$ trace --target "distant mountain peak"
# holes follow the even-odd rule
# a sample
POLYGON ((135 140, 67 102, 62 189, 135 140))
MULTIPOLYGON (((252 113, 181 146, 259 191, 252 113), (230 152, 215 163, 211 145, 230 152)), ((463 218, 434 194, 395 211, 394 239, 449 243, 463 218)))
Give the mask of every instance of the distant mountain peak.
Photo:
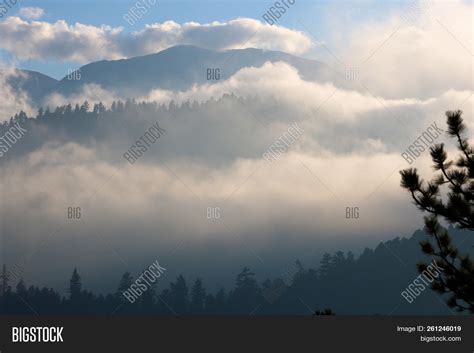
POLYGON ((13 71, 0 71, 0 76, 7 74, 7 82, 13 91, 17 93, 22 92, 26 93, 32 101, 37 102, 41 100, 45 93, 50 91, 55 88, 59 81, 41 73, 35 71, 18 69, 14 69, 13 71))
POLYGON ((65 96, 80 93, 84 86, 88 84, 96 84, 123 97, 137 97, 145 95, 154 89, 180 91, 189 89, 195 85, 214 83, 228 78, 245 67, 261 67, 267 62, 284 62, 296 68, 304 79, 335 83, 337 85, 345 85, 344 80, 333 70, 319 61, 300 58, 287 53, 253 48, 235 49, 219 51, 185 44, 170 47, 156 53, 119 60, 103 60, 87 64, 79 68, 80 75, 73 78, 66 76, 58 82, 54 81, 49 81, 42 90, 41 94, 35 91, 35 101, 39 102, 47 95, 54 92, 65 96), (207 69, 220 69, 220 80, 208 80, 207 69))

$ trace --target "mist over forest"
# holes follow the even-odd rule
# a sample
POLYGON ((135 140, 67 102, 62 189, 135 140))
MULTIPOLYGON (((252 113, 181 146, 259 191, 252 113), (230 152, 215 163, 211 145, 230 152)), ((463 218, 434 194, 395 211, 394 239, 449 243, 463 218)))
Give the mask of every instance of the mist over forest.
MULTIPOLYGON (((13 12, 0 22, 0 196, 0 264, 11 270, 10 294, 20 291, 34 303, 48 302, 46 313, 77 313, 78 302, 101 314, 115 306, 121 289, 156 259, 167 269, 142 308, 145 313, 166 313, 157 296, 165 297, 183 312, 204 311, 207 299, 211 313, 247 313, 261 304, 261 314, 309 314, 299 297, 311 308, 310 313, 328 308, 342 314, 388 314, 402 298, 399 293, 417 276, 417 262, 431 259, 418 244, 425 238, 423 215, 410 192, 425 191, 421 211, 432 211, 434 184, 427 191, 404 184, 399 172, 410 167, 427 178, 440 171, 466 183, 468 176, 433 169, 433 146, 440 144, 453 159, 459 151, 452 125, 448 127, 450 113, 459 111, 466 140, 456 139, 467 147, 472 140, 472 55, 465 55, 472 44, 472 4, 461 0, 448 3, 434 2, 415 25, 394 7, 380 20, 337 24, 328 11, 326 21, 296 21, 273 24, 246 16, 223 21, 178 23, 173 20, 137 24, 134 30, 113 24, 83 23, 45 17, 41 9, 13 12), (203 281, 199 296, 199 308, 192 309, 192 289, 198 278, 203 281), (74 268, 81 276, 81 287, 76 276, 76 299, 72 299, 69 279, 74 268), (268 302, 268 288, 278 287, 278 301, 268 302), (296 263, 297 267, 287 279, 281 276, 296 263), (320 29, 324 40, 316 40, 320 29)), ((461 252, 472 255, 472 229, 447 211, 439 224, 448 228, 461 252)), ((450 314, 434 292, 428 291, 413 305, 400 306, 398 313, 450 314)), ((21 306, 10 297, 11 313, 21 312, 21 306)), ((455 185, 443 200, 463 189, 455 185)), ((457 167, 469 169, 468 162, 458 162, 457 167)), ((459 213, 472 206, 461 204, 459 213)), ((445 209, 435 203, 436 212, 445 209)), ((469 161, 470 149, 463 151, 469 161)))

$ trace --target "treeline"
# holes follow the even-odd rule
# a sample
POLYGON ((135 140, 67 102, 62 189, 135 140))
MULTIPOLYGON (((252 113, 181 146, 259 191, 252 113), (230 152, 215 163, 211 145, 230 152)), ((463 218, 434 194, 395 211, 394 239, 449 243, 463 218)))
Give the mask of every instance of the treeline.
MULTIPOLYGON (((103 295, 97 295, 83 288, 81 277, 75 268, 69 281, 68 295, 62 296, 52 288, 27 287, 24 281, 20 279, 14 289, 10 286, 10 273, 4 265, 0 277, 0 314, 7 314, 111 314, 143 314, 174 315, 193 314, 197 315, 210 314, 240 314, 245 315, 257 313, 259 308, 264 301, 272 302, 274 295, 281 295, 281 282, 277 286, 271 281, 265 281, 261 287, 255 278, 255 274, 245 267, 236 277, 235 287, 227 293, 223 288, 213 295, 207 292, 201 279, 196 279, 190 289, 183 275, 178 276, 175 281, 170 283, 169 288, 165 289, 159 293, 156 288, 156 282, 148 287, 132 304, 123 294, 134 284, 134 279, 129 272, 123 274, 114 293, 103 295)), ((329 308, 322 311, 315 311, 314 315, 329 315, 333 314, 329 308)))
MULTIPOLYGON (((418 275, 415 264, 423 259, 419 249, 419 242, 427 236, 422 231, 418 231, 410 238, 399 238, 379 244, 374 250, 366 248, 358 258, 351 253, 324 254, 317 269, 305 268, 301 262, 297 261, 282 269, 278 278, 258 281, 255 274, 248 267, 238 273, 232 288, 210 293, 200 278, 189 284, 181 274, 167 288, 160 291, 154 286, 149 287, 133 304, 129 303, 122 293, 135 281, 130 273, 126 273, 119 279, 115 292, 105 295, 97 295, 84 288, 79 273, 75 270, 69 282, 69 292, 64 296, 50 288, 28 287, 21 279, 13 289, 8 269, 4 267, 0 283, 0 313, 5 314, 76 314, 140 314, 177 315, 190 314, 217 315, 221 314, 242 315, 305 315, 329 313, 325 308, 331 308, 336 314, 426 314, 437 314, 452 315, 452 311, 444 302, 444 298, 426 287, 412 303, 406 302, 400 294, 418 275)), ((467 232, 450 229, 455 239, 464 242, 461 250, 472 253, 474 240, 467 232)), ((156 282, 160 288, 169 280, 166 271, 156 282)))
MULTIPOLYGON (((189 102, 160 104, 156 102, 138 102, 132 99, 114 101, 107 105, 100 103, 92 104, 86 101, 81 104, 69 104, 51 108, 40 108, 33 116, 22 111, 0 124, 0 137, 8 133, 10 128, 19 127, 27 131, 20 141, 12 146, 0 161, 0 165, 24 156, 49 144, 55 143, 59 145, 70 143, 97 149, 99 158, 114 158, 113 152, 126 149, 153 124, 158 122, 166 130, 172 127, 175 137, 155 150, 165 157, 180 155, 197 156, 202 159, 211 158, 223 161, 244 156, 251 157, 249 146, 240 150, 225 148, 216 150, 209 148, 217 143, 222 143, 220 133, 224 130, 235 129, 235 141, 245 137, 246 130, 237 128, 243 124, 251 127, 257 124, 261 126, 256 119, 248 114, 249 109, 262 120, 266 119, 265 107, 275 104, 272 109, 279 103, 271 101, 263 103, 257 98, 242 98, 228 93, 216 100, 212 99, 205 102, 189 102), (204 139, 196 148, 188 149, 186 142, 189 135, 188 129, 193 129, 195 135, 209 135, 210 139, 204 139)), ((256 137, 255 143, 265 146, 270 142, 263 139, 265 135, 261 131, 262 139, 256 137)), ((277 111, 283 120, 289 113, 282 108, 277 111)), ((156 158, 156 154, 150 154, 146 157, 150 159, 156 158)), ((278 119, 273 112, 272 118, 278 119)), ((118 154, 122 159, 122 153, 118 154)))
POLYGON ((142 101, 138 102, 134 99, 119 100, 114 102, 108 107, 101 102, 92 104, 86 100, 81 104, 70 104, 58 106, 52 109, 49 106, 45 107, 40 107, 35 115, 30 116, 22 110, 10 118, 0 123, 0 133, 6 131, 17 122, 23 125, 34 121, 46 123, 57 123, 61 121, 68 124, 72 122, 68 118, 72 119, 77 118, 84 124, 87 120, 93 121, 97 117, 106 118, 114 117, 117 115, 124 114, 128 117, 136 117, 138 115, 148 114, 152 113, 156 115, 165 114, 174 114, 179 111, 190 111, 207 110, 220 103, 225 104, 229 101, 237 102, 241 104, 258 106, 262 102, 258 97, 248 98, 238 97, 232 93, 230 94, 225 94, 217 100, 212 98, 205 102, 187 101, 179 104, 173 101, 167 104, 162 104, 155 102, 148 102, 142 101))
POLYGON ((114 101, 108 109, 102 102, 91 105, 88 101, 84 101, 81 105, 77 104, 74 105, 70 104, 59 106, 53 109, 40 107, 36 115, 30 116, 23 111, 21 111, 0 124, 0 135, 3 135, 11 127, 18 123, 28 130, 36 125, 50 126, 56 129, 65 129, 77 135, 84 134, 93 131, 99 118, 104 118, 109 122, 113 121, 106 118, 115 118, 123 114, 128 117, 146 114, 153 114, 169 112, 178 108, 173 101, 169 106, 143 102, 138 103, 132 99, 128 99, 125 101, 114 101))

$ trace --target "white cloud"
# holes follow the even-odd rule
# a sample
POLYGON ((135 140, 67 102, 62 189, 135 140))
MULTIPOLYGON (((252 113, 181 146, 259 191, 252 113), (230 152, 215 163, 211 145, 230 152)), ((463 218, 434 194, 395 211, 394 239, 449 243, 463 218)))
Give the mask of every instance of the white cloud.
MULTIPOLYGON (((260 97, 260 106, 247 105, 239 107, 224 103, 214 112, 192 112, 168 119, 154 115, 151 119, 162 119, 168 132, 140 162, 130 167, 120 156, 150 123, 137 116, 125 121, 100 121, 101 138, 90 145, 79 145, 72 143, 47 145, 0 170, 3 189, 2 201, 12 207, 2 210, 5 233, 12 244, 42 242, 63 221, 67 207, 81 205, 89 223, 111 244, 121 246, 120 254, 141 260, 145 249, 172 249, 183 240, 233 241, 234 234, 206 218, 206 207, 218 206, 227 225, 247 241, 252 249, 265 249, 271 244, 278 254, 285 252, 275 244, 282 238, 318 245, 322 238, 360 237, 375 238, 409 235, 422 224, 422 219, 400 187, 398 170, 410 166, 399 156, 434 120, 443 128, 445 110, 458 108, 472 92, 440 80, 438 94, 428 97, 419 94, 419 89, 402 93, 405 83, 384 86, 388 91, 379 90, 376 98, 365 91, 336 89, 334 85, 302 80, 295 68, 283 63, 267 63, 259 68, 244 68, 224 82, 198 86, 183 92, 155 90, 140 99, 168 104, 172 100, 181 104, 191 99, 204 102, 230 92, 245 97, 260 97), (271 166, 262 159, 262 153, 294 121, 306 131, 292 148, 271 166), (360 207, 361 216, 355 228, 353 222, 345 219, 345 207, 360 207), (88 198, 98 188, 100 193, 92 201, 88 198), (117 170, 116 158, 126 167, 117 170), (265 127, 259 125, 254 116, 263 120, 265 127), (401 125, 393 116, 400 118, 406 125, 401 125), (212 163, 220 157, 225 163, 212 163), (173 173, 163 166, 164 161, 173 173)), ((49 105, 100 100, 109 104, 117 95, 96 85, 86 85, 81 93, 70 97, 49 96, 49 105)), ((70 263, 64 267, 84 266, 98 258, 91 255, 77 256, 78 247, 70 246, 70 229, 55 237, 55 243, 70 263)), ((425 175, 432 175, 427 152, 414 163, 425 175)), ((83 234, 91 248, 103 247, 86 229, 83 234)), ((464 109, 468 124, 473 128, 472 105, 465 103, 464 109)), ((59 136, 44 133, 44 141, 54 141, 59 136)))
MULTIPOLYGON (((120 235, 131 243, 136 235, 157 236, 156 232, 148 233, 155 223, 160 225, 159 234, 165 233, 172 238, 186 235, 203 238, 224 237, 230 239, 234 236, 206 218, 206 208, 210 205, 220 206, 225 223, 240 234, 253 236, 257 242, 273 235, 268 228, 270 224, 277 229, 293 229, 289 237, 297 237, 301 234, 348 234, 353 225, 342 222, 346 205, 356 205, 363 208, 364 216, 358 223, 358 230, 374 234, 375 230, 394 231, 401 225, 416 227, 420 217, 409 208, 394 213, 394 209, 403 208, 407 201, 399 187, 398 173, 388 179, 390 172, 401 163, 397 154, 353 155, 330 155, 323 157, 293 152, 288 153, 271 166, 262 159, 240 159, 225 167, 209 169, 192 161, 168 163, 166 168, 159 164, 139 164, 122 168, 98 159, 95 150, 71 143, 61 146, 50 145, 31 154, 26 160, 11 164, 2 174, 4 185, 3 202, 12 206, 4 212, 6 230, 17 226, 15 220, 22 214, 22 235, 42 233, 26 220, 35 214, 42 217, 48 229, 59 220, 63 220, 65 209, 73 204, 82 206, 88 220, 100 228, 106 237, 117 236, 114 232, 127 224, 135 217, 140 217, 140 224, 136 224, 134 234, 120 235), (88 202, 90 194, 100 186, 100 191, 92 204, 88 202), (407 216, 413 222, 407 225, 407 216), (125 208, 122 199, 126 196, 125 208), (369 199, 375 191, 376 197, 369 199)), ((428 170, 428 166, 423 164, 423 170, 428 170)))
MULTIPOLYGON (((292 251, 299 257, 307 248, 319 246, 330 236, 332 244, 358 233, 365 237, 396 236, 405 230, 407 235, 420 224, 420 214, 407 207, 408 199, 399 188, 397 173, 387 180, 388 172, 398 161, 397 155, 319 157, 291 152, 270 167, 263 159, 241 159, 224 168, 208 168, 192 161, 161 164, 140 163, 122 168, 98 158, 94 149, 71 143, 63 145, 49 145, 0 170, 2 185, 2 203, 9 206, 1 209, 5 249, 9 248, 7 263, 16 263, 39 244, 45 244, 32 260, 50 268, 45 278, 64 277, 62 269, 95 267, 107 264, 123 265, 118 257, 123 258, 134 267, 149 256, 165 256, 179 246, 175 267, 180 271, 185 271, 188 249, 191 257, 202 254, 199 264, 215 265, 216 258, 222 251, 226 256, 218 266, 241 266, 255 260, 249 249, 264 258, 265 266, 271 266, 275 260, 280 267, 282 259, 289 256, 288 247, 280 244, 290 243, 292 251), (70 222, 64 228, 68 207, 80 207, 84 222, 70 222), (346 206, 359 206, 362 218, 355 224, 345 219, 346 206), (207 207, 220 207, 221 219, 207 220, 207 207), (62 266, 50 267, 60 256, 62 266), (368 197, 378 187, 375 197, 368 197), (300 161, 312 170, 311 174, 300 161), (196 246, 189 249, 189 241, 196 246), (313 174, 323 181, 328 189, 313 174)), ((32 276, 38 274, 36 265, 27 275, 32 276)))
MULTIPOLYGON (((138 101, 155 102, 167 105, 172 101, 178 104, 195 101, 201 103, 230 94, 245 98, 259 97, 259 103, 244 105, 230 105, 219 113, 195 114, 193 119, 189 117, 166 122, 175 129, 174 141, 162 148, 169 152, 168 156, 181 157, 188 146, 181 141, 193 144, 193 136, 208 136, 205 141, 195 141, 195 153, 212 164, 216 155, 215 145, 226 144, 227 155, 218 157, 226 162, 244 155, 260 154, 291 124, 297 121, 306 132, 297 147, 303 151, 315 151, 323 156, 327 151, 342 153, 365 153, 369 154, 401 152, 411 144, 423 130, 435 121, 441 126, 445 123, 445 110, 464 109, 468 126, 472 127, 472 110, 469 104, 460 105, 471 95, 470 91, 448 90, 434 97, 425 99, 390 99, 352 90, 337 88, 333 85, 303 80, 295 68, 285 63, 265 63, 261 68, 252 67, 241 69, 227 80, 214 84, 197 85, 185 91, 152 90, 148 95, 136 97, 138 101), (241 141, 247 140, 247 132, 251 130, 254 137, 243 146, 241 141), (267 126, 263 131, 261 123, 267 126)), ((113 100, 126 99, 95 85, 85 85, 80 93, 66 97, 56 94, 48 97, 44 105, 55 106, 69 103, 80 104, 86 100, 92 103, 104 102, 109 106, 113 100)))
POLYGON ((17 17, 9 17, 0 24, 0 48, 7 50, 20 59, 43 59, 74 60, 84 63, 100 59, 118 59, 154 53, 178 44, 188 44, 219 50, 252 47, 264 49, 280 50, 296 54, 301 54, 307 51, 311 45, 310 39, 301 32, 278 26, 271 26, 254 19, 246 18, 240 18, 225 22, 215 22, 204 24, 192 22, 181 24, 171 21, 147 25, 143 30, 129 33, 125 32, 122 27, 103 26, 99 27, 80 23, 70 24, 63 20, 52 23, 35 21, 29 22, 17 17))
POLYGON ((82 88, 80 93, 74 94, 68 96, 64 96, 60 94, 56 93, 51 94, 45 98, 44 105, 47 106, 53 107, 70 104, 81 104, 85 101, 99 103, 97 102, 101 102, 107 106, 111 107, 110 106, 114 100, 125 99, 128 97, 120 97, 112 92, 104 89, 100 85, 94 84, 85 84, 82 88))
MULTIPOLYGON (((172 91, 161 89, 154 89, 144 96, 133 97, 139 101, 154 102, 168 104, 172 101, 181 104, 188 101, 206 102, 213 97, 218 98, 231 93, 244 98, 257 96, 264 101, 276 99, 285 104, 304 118, 316 111, 325 100, 324 110, 331 113, 331 121, 351 121, 362 118, 363 114, 375 110, 381 110, 385 107, 398 107, 420 105, 429 101, 414 99, 386 99, 382 97, 375 98, 368 93, 362 93, 358 91, 338 88, 330 83, 321 83, 302 79, 297 70, 292 66, 283 62, 267 63, 260 67, 247 67, 240 70, 228 79, 219 83, 211 84, 196 85, 185 91, 172 91), (332 95, 331 99, 326 99, 332 95)), ((115 99, 133 98, 118 95, 112 91, 105 90, 101 86, 94 84, 85 84, 80 93, 65 97, 57 93, 47 97, 46 103, 52 106, 70 103, 81 103, 86 100, 93 102, 101 101, 109 104, 115 99)))
POLYGON ((40 8, 36 7, 21 7, 19 11, 19 15, 24 18, 32 20, 41 18, 44 14, 44 10, 40 8))
POLYGON ((29 114, 33 114, 35 111, 32 103, 26 92, 20 90, 16 90, 10 85, 11 80, 22 79, 22 72, 7 66, 3 66, 0 61, 0 94, 3 103, 0 106, 0 122, 7 120, 22 110, 29 114))
POLYGON ((473 66, 474 61, 473 22, 474 5, 472 1, 453 0, 455 1, 424 1, 425 9, 413 15, 417 20, 412 26, 404 20, 406 8, 394 13, 387 18, 356 25, 343 36, 335 38, 329 45, 348 67, 356 67, 360 74, 360 81, 375 94, 394 98, 413 97, 426 98, 438 95, 449 89, 466 90, 473 90, 474 75, 473 66))

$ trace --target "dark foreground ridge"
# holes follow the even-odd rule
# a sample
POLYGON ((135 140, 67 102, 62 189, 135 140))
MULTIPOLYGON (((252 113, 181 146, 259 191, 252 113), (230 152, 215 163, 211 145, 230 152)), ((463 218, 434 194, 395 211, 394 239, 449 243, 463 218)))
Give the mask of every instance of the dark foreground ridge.
MULTIPOLYGON (((132 304, 124 294, 136 281, 129 272, 122 274, 116 291, 107 295, 95 294, 83 288, 80 274, 75 269, 69 282, 68 295, 62 296, 52 288, 27 287, 24 280, 14 281, 13 274, 4 266, 2 275, 0 305, 0 314, 28 315, 33 314, 99 314, 184 315, 330 315, 334 313, 345 315, 399 315, 410 314, 433 315, 451 315, 456 313, 446 305, 444 298, 427 287, 419 288, 420 294, 410 302, 401 294, 418 276, 415 264, 424 259, 418 249, 418 243, 427 236, 422 231, 418 231, 410 238, 396 239, 382 243, 374 249, 366 248, 357 259, 351 252, 338 252, 324 255, 318 269, 305 268, 298 260, 282 272, 279 278, 258 282, 254 273, 248 268, 244 268, 236 277, 234 287, 229 290, 222 289, 215 293, 208 293, 202 280, 198 278, 189 288, 185 277, 180 275, 165 288, 164 276, 134 297, 132 304), (18 282, 13 289, 13 282, 18 282)), ((472 234, 451 229, 454 238, 460 242, 464 240, 462 250, 473 253, 472 234)))

